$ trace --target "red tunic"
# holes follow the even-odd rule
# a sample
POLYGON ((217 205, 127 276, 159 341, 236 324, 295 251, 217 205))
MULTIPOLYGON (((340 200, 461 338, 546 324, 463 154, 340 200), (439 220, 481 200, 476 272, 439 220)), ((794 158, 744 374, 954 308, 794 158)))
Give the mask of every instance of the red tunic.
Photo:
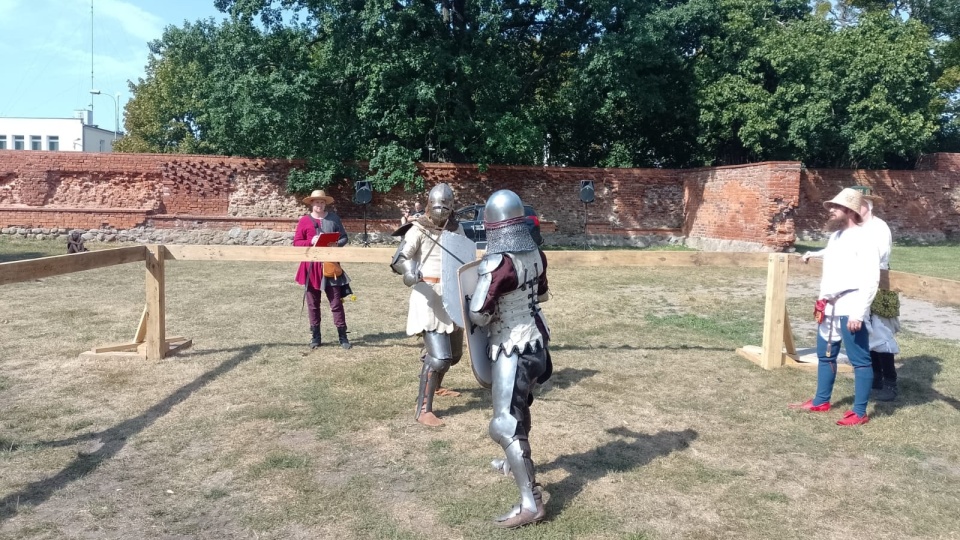
MULTIPOLYGON (((305 285, 308 273, 312 288, 322 291, 325 285, 322 270, 323 262, 301 262, 296 273, 295 279, 298 284, 305 285)), ((301 217, 297 225, 293 241, 293 246, 304 247, 312 246, 311 241, 316 234, 313 218, 308 214, 301 217)), ((317 220, 317 223, 325 224, 327 228, 335 229, 343 227, 338 218, 317 220)), ((323 224, 320 232, 341 232, 341 242, 345 243, 346 233, 342 230, 323 230, 323 224)), ((327 219, 336 216, 328 211, 327 219)))

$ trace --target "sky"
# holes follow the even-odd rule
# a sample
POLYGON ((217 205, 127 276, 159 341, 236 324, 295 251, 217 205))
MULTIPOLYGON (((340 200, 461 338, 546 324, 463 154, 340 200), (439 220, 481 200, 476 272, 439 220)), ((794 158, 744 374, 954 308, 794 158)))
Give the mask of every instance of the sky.
POLYGON ((121 130, 124 106, 131 97, 128 82, 145 77, 149 42, 161 37, 165 28, 212 17, 219 21, 225 17, 213 5, 213 0, 0 0, 0 117, 72 118, 75 110, 93 107, 93 123, 109 131, 115 128, 115 109, 119 105, 121 130), (107 95, 90 95, 90 89, 96 89, 107 95), (119 95, 117 103, 110 97, 119 95))

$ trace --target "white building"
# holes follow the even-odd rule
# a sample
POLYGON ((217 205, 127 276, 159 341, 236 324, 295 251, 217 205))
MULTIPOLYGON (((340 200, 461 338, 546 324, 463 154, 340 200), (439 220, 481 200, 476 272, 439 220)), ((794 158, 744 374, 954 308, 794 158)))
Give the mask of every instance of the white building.
POLYGON ((112 152, 114 141, 120 134, 91 125, 92 111, 80 110, 75 118, 16 118, 0 117, 0 150, 70 151, 83 152, 112 152))

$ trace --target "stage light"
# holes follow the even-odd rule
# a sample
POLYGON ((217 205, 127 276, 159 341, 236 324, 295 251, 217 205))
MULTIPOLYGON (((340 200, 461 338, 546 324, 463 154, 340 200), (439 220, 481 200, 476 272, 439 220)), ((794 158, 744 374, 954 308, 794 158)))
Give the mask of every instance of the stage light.
POLYGON ((592 180, 580 180, 580 187, 579 191, 580 199, 583 203, 590 203, 594 202, 595 198, 595 194, 594 183, 592 180))
POLYGON ((357 204, 364 205, 369 204, 372 200, 372 187, 370 181, 357 181, 355 184, 355 189, 354 202, 357 204))

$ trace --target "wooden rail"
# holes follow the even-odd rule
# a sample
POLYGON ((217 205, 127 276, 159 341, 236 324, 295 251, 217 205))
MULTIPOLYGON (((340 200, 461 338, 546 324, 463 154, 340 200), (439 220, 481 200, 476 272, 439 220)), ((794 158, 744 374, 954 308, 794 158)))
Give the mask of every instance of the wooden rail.
POLYGON ((96 251, 92 251, 67 255, 53 256, 12 262, 0 263, 0 285, 29 281, 71 273, 133 262, 137 262, 145 260, 147 249, 144 245, 96 251))
MULTIPOLYGON (((815 362, 800 362, 795 345, 786 305, 786 291, 789 270, 810 277, 820 277, 822 270, 822 262, 814 258, 805 264, 798 255, 770 254, 769 260, 762 343, 760 347, 748 345, 737 349, 737 353, 768 370, 788 365, 792 367, 815 368, 815 362)), ((902 272, 881 270, 880 287, 896 291, 906 296, 945 305, 960 306, 960 281, 932 277, 902 272)), ((849 371, 849 366, 839 366, 849 371)))
MULTIPOLYGON (((383 264, 385 269, 393 254, 393 249, 349 247, 339 248, 313 248, 282 246, 149 245, 128 247, 4 263, 0 263, 0 285, 27 281, 132 262, 144 262, 146 267, 145 308, 132 342, 95 348, 92 353, 131 351, 150 360, 159 360, 175 349, 191 344, 186 338, 165 336, 165 262, 169 260, 274 262, 328 261, 383 264)), ((786 289, 790 272, 815 277, 820 274, 821 267, 819 259, 804 265, 798 256, 782 254, 711 252, 625 251, 548 251, 549 264, 554 268, 568 266, 637 267, 709 267, 768 268, 764 318, 763 343, 762 347, 745 347, 737 351, 767 369, 772 369, 791 363, 796 352, 786 307, 786 289)), ((960 282, 905 273, 883 271, 880 283, 907 296, 960 307, 960 282)))

